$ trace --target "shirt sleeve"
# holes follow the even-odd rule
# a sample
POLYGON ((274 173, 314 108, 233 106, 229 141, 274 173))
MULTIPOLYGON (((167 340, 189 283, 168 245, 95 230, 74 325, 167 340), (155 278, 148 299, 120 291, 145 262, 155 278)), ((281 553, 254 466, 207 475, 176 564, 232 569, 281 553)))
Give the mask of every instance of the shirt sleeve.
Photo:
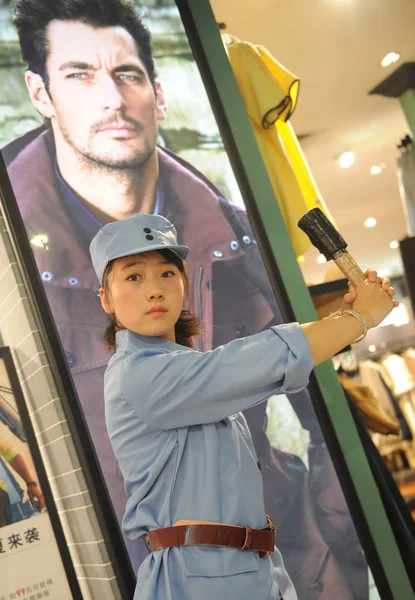
POLYGON ((168 429, 220 421, 230 415, 248 408, 264 400, 274 393, 296 393, 307 385, 310 373, 314 365, 307 339, 299 325, 292 323, 274 327, 259 334, 236 340, 208 352, 202 353, 189 349, 167 352, 151 348, 137 351, 124 360, 121 384, 125 397, 141 420, 151 426, 163 429, 168 429))
POLYGON ((3 436, 2 436, 0 432, 0 456, 9 463, 17 454, 18 453, 15 447, 3 436))

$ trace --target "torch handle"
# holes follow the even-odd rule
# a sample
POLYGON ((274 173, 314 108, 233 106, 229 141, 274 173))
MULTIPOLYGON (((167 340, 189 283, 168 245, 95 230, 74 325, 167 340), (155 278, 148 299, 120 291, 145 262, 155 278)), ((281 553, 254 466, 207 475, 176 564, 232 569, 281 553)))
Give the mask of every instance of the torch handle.
POLYGON ((339 251, 333 256, 333 260, 346 277, 351 283, 354 288, 355 288, 365 280, 365 275, 353 258, 347 251, 339 251))

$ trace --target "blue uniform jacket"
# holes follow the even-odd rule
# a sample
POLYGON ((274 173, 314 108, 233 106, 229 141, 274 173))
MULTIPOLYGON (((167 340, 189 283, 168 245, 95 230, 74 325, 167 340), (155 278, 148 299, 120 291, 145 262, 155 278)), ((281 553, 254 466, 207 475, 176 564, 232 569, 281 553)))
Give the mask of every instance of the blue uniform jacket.
MULTIPOLYGON (((150 530, 172 526, 178 519, 192 519, 250 526, 257 529, 266 527, 262 480, 252 439, 244 417, 240 412, 265 400, 274 393, 295 393, 307 385, 313 364, 307 340, 298 323, 275 327, 250 337, 239 339, 205 353, 184 347, 161 338, 143 336, 124 330, 117 333, 117 351, 111 359, 105 375, 105 403, 107 427, 116 457, 123 475, 128 499, 123 525, 126 534, 134 540, 150 530)), ((296 595, 277 550, 270 556, 261 559, 257 552, 218 547, 191 546, 155 551, 139 567, 135 600, 212 600, 212 595, 221 600, 256 600, 295 599, 296 595)))

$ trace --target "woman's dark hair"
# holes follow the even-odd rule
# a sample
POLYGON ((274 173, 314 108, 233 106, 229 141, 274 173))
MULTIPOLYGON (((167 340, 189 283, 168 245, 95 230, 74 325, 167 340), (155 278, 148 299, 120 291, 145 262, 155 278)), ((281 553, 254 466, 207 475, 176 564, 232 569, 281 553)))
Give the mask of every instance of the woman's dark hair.
POLYGON ((23 60, 27 63, 28 69, 41 76, 47 89, 49 85, 46 63, 50 51, 47 38, 47 27, 52 20, 69 21, 78 21, 96 28, 121 26, 133 37, 136 44, 138 53, 147 71, 150 80, 154 85, 155 75, 155 69, 151 46, 151 34, 142 22, 136 8, 131 0, 16 0, 14 4, 14 23, 17 28, 23 60))
MULTIPOLYGON (((193 347, 193 337, 202 334, 199 319, 189 311, 184 309, 181 314, 175 326, 176 343, 191 348, 193 347)), ((167 260, 177 266, 182 275, 184 283, 185 298, 184 299, 185 303, 189 303, 191 296, 191 286, 186 272, 184 263, 179 256, 169 250, 158 250, 158 252, 167 260)), ((110 315, 110 323, 105 332, 104 337, 109 351, 116 351, 116 332, 122 328, 117 324, 116 314, 110 315)), ((114 261, 110 261, 107 266, 104 273, 102 286, 104 290, 106 298, 111 298, 109 279, 113 266, 114 261)))

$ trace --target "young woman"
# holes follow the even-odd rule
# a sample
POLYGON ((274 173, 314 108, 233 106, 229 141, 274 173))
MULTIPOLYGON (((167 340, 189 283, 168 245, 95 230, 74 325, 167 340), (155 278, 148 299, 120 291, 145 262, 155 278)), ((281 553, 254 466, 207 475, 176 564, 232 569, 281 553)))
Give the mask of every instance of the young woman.
POLYGON ((277 393, 294 393, 307 385, 312 367, 327 359, 383 320, 396 303, 388 279, 380 280, 375 271, 368 271, 365 283, 346 294, 342 308, 349 312, 318 322, 302 325, 295 323, 279 326, 204 353, 192 349, 192 338, 198 331, 198 319, 182 308, 190 291, 183 262, 189 249, 177 244, 176 230, 166 218, 157 215, 137 214, 126 220, 108 224, 102 228, 91 243, 92 262, 102 287, 100 291, 102 305, 113 321, 106 337, 109 347, 116 350, 109 363, 105 377, 105 401, 107 428, 125 483, 128 499, 123 525, 128 536, 134 539, 144 536, 150 555, 139 568, 135 600, 296 600, 296 594, 274 542, 274 528, 264 509, 262 481, 251 436, 241 412, 277 393))

